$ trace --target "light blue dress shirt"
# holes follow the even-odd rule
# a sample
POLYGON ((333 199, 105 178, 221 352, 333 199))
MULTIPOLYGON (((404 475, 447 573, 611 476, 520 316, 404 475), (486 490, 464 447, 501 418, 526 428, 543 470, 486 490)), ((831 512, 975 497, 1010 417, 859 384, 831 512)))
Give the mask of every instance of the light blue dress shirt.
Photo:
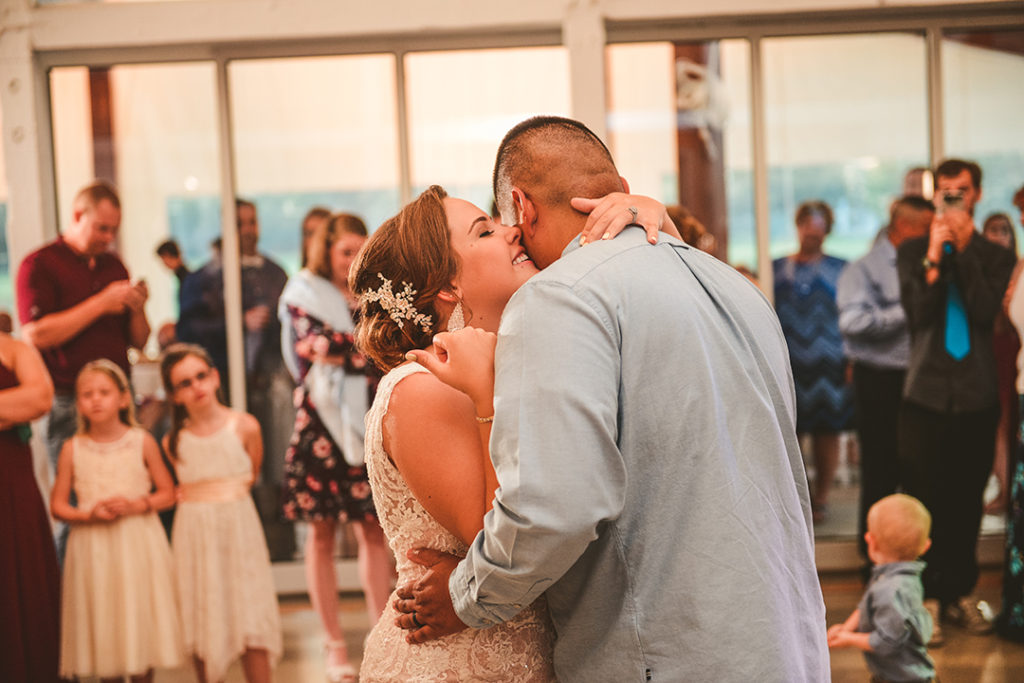
POLYGON ((843 339, 846 356, 851 360, 883 369, 906 369, 909 362, 910 338, 905 311, 901 303, 896 250, 883 229, 878 235, 869 252, 862 258, 849 264, 843 271, 838 282, 837 303, 839 310, 839 326, 843 339))
POLYGON ((557 634, 554 661, 559 681, 699 681, 820 682, 830 680, 824 606, 815 570, 809 500, 795 428, 794 391, 786 346, 775 312, 756 288, 729 266, 670 237, 649 246, 641 229, 630 228, 617 238, 580 248, 574 240, 561 259, 525 284, 507 305, 499 331, 491 454, 501 486, 483 528, 449 582, 453 602, 463 622, 478 629, 508 619, 545 592, 557 634))

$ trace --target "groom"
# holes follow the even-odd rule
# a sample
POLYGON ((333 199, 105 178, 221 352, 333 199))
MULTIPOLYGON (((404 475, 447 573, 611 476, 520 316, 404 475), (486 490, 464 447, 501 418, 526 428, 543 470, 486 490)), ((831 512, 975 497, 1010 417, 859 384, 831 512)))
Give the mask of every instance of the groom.
POLYGON ((464 560, 426 549, 412 552, 413 559, 431 569, 425 578, 399 589, 399 623, 417 643, 470 627, 483 628, 509 619, 544 592, 557 634, 553 660, 559 681, 829 681, 824 606, 814 566, 809 500, 795 429, 794 391, 785 342, 772 307, 746 279, 723 263, 670 238, 650 247, 640 229, 629 229, 615 239, 580 248, 578 236, 587 218, 568 205, 573 196, 594 197, 626 189, 604 144, 580 122, 556 117, 535 117, 512 128, 499 147, 494 174, 494 193, 506 223, 514 216, 531 257, 544 271, 527 282, 510 300, 502 318, 495 359, 495 410, 490 452, 500 484, 494 506, 464 560))

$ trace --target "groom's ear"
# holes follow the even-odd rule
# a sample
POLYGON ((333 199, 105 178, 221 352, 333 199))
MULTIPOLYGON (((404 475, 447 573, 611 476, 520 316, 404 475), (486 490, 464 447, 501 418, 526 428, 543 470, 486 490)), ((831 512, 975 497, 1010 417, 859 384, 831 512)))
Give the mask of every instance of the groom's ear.
POLYGON ((630 194, 629 185, 627 181, 624 177, 620 175, 619 177, 622 185, 623 191, 626 194, 630 194))
POLYGON ((513 187, 512 192, 516 213, 516 224, 523 232, 532 236, 535 231, 535 226, 537 219, 537 207, 531 198, 519 187, 513 187))

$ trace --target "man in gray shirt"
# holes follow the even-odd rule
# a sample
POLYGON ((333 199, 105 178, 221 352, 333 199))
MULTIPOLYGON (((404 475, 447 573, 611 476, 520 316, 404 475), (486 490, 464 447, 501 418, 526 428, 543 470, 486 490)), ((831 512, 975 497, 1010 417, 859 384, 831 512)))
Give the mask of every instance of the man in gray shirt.
POLYGON ((910 352, 910 335, 901 301, 896 250, 904 241, 926 235, 934 215, 933 203, 920 197, 908 195, 897 200, 891 206, 889 224, 881 231, 867 254, 844 269, 838 281, 837 298, 840 331, 843 337, 845 354, 853 363, 852 377, 857 418, 857 429, 861 452, 860 462, 861 480, 858 542, 862 557, 867 557, 864 536, 867 512, 875 502, 898 490, 900 483, 898 453, 898 419, 906 370, 910 352))
POLYGON ((508 619, 544 592, 557 633, 553 662, 560 681, 829 681, 824 608, 814 564, 809 498, 795 430, 795 398, 786 345, 772 307, 742 275, 715 259, 668 237, 651 247, 640 229, 630 228, 617 238, 580 249, 578 237, 587 217, 570 207, 569 198, 627 190, 601 140, 579 122, 553 117, 536 117, 513 127, 500 146, 495 169, 495 193, 504 218, 516 217, 532 260, 545 270, 525 284, 506 306, 498 336, 491 454, 500 484, 494 506, 464 560, 421 551, 416 558, 432 568, 424 579, 399 592, 400 621, 416 643, 466 627, 483 628, 508 619))

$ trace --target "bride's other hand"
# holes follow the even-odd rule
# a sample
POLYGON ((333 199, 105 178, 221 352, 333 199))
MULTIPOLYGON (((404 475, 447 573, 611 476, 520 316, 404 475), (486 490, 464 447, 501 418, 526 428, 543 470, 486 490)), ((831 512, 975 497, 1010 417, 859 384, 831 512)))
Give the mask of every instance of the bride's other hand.
POLYGON ((433 338, 435 354, 425 350, 408 351, 406 357, 421 364, 444 383, 466 394, 472 401, 479 417, 493 416, 494 356, 497 336, 493 333, 478 328, 466 327, 456 331, 440 333, 433 338))
POLYGON ((429 548, 416 548, 408 551, 407 557, 415 563, 427 568, 427 573, 417 581, 398 587, 393 606, 399 614, 395 621, 397 626, 409 632, 406 637, 408 643, 417 644, 462 631, 468 627, 458 617, 452 604, 449 591, 449 577, 461 559, 457 556, 429 548))
POLYGON ((649 242, 655 245, 659 231, 680 238, 680 234, 666 212, 664 205, 655 199, 640 195, 633 195, 617 192, 597 199, 573 198, 571 204, 573 208, 589 215, 582 233, 581 244, 614 237, 629 225, 637 224, 644 228, 649 242))

